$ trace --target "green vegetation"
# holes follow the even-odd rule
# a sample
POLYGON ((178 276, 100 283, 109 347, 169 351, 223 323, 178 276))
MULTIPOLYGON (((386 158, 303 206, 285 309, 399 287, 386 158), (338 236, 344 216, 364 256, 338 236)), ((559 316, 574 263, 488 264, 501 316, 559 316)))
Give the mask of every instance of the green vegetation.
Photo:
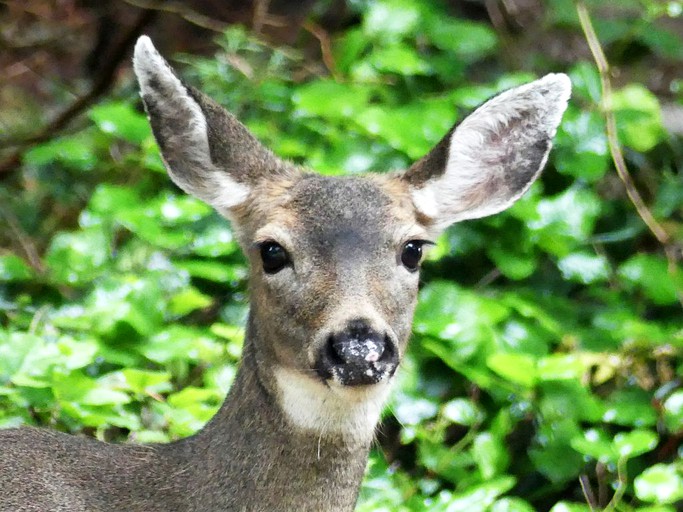
MULTIPOLYGON (((543 179, 507 213, 453 227, 440 240, 425 266, 412 343, 370 462, 359 511, 501 512, 606 510, 672 512, 683 497, 683 273, 675 260, 683 239, 683 142, 663 129, 659 98, 635 79, 614 86, 612 104, 628 167, 650 210, 669 238, 662 245, 639 217, 615 173, 607 142, 599 74, 588 53, 567 63, 554 62, 538 47, 524 57, 523 73, 503 62, 506 42, 489 24, 450 17, 439 3, 414 0, 352 1, 360 20, 332 38, 333 74, 319 73, 293 48, 272 48, 237 27, 217 39, 218 51, 210 58, 182 55, 185 77, 228 108, 277 154, 325 173, 383 171, 406 167, 436 143, 454 122, 491 95, 550 71, 568 71, 575 87, 543 179)), ((247 303, 247 267, 226 221, 202 203, 178 191, 166 176, 131 77, 126 86, 90 110, 82 128, 30 149, 22 161, 23 187, 0 188, 0 211, 9 237, 20 241, 26 252, 0 250, 0 428, 34 424, 115 441, 163 442, 192 434, 212 416, 230 385, 239 356, 247 303)), ((680 15, 681 2, 623 2, 628 15, 595 17, 597 33, 612 63, 628 71, 652 56, 683 67, 683 40, 656 25, 661 17, 680 15)), ((582 40, 583 34, 572 2, 552 0, 542 22, 551 33, 582 40)), ((683 105, 683 82, 678 76, 669 99, 683 105)))

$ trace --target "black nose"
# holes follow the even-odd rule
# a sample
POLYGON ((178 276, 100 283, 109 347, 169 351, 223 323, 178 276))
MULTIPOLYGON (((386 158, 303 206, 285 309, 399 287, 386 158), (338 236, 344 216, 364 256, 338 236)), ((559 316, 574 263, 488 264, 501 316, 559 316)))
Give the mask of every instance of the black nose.
POLYGON ((369 322, 363 319, 355 319, 348 322, 344 329, 333 333, 328 337, 326 346, 322 348, 315 369, 324 380, 331 379, 341 384, 349 386, 374 384, 393 375, 398 364, 398 355, 395 343, 388 334, 372 328, 369 322))
POLYGON ((385 336, 375 331, 369 327, 365 321, 361 320, 354 320, 349 322, 345 330, 341 332, 333 334, 329 340, 334 355, 343 363, 355 365, 362 365, 379 361, 384 353, 386 344, 385 336))

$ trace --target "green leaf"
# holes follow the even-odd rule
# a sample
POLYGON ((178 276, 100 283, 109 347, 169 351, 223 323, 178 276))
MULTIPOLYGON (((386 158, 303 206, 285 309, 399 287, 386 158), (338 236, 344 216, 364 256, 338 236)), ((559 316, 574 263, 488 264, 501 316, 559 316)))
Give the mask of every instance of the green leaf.
POLYGON ((212 258, 216 258, 220 256, 226 256, 235 254, 239 252, 238 244, 234 239, 232 232, 227 226, 222 224, 213 224, 209 226, 204 230, 196 235, 192 241, 191 248, 192 252, 201 256, 212 258))
POLYGON ((129 403, 131 400, 130 396, 124 392, 113 389, 111 383, 92 379, 79 372, 73 372, 68 375, 60 377, 56 377, 53 384, 53 388, 56 397, 62 404, 67 403, 73 403, 78 406, 119 405, 129 403))
POLYGON ((673 464, 656 464, 648 468, 635 478, 634 483, 635 495, 642 501, 661 504, 668 504, 677 502, 683 498, 683 477, 673 464))
POLYGON ((683 431, 683 390, 676 390, 663 402, 664 420, 668 430, 673 433, 678 433, 683 431))
POLYGON ((637 427, 654 426, 657 420, 657 415, 652 406, 650 394, 639 390, 619 390, 612 394, 607 401, 604 413, 602 419, 607 422, 621 425, 637 427))
POLYGON ((32 147, 24 156, 24 163, 31 166, 44 166, 59 162, 65 165, 79 170, 86 171, 93 170, 99 161, 93 147, 94 146, 91 134, 84 132, 80 132, 74 135, 66 137, 60 137, 52 139, 48 142, 32 147))
POLYGON ((457 19, 439 14, 435 14, 428 17, 426 22, 427 36, 437 48, 451 52, 459 58, 468 61, 475 61, 493 53, 497 49, 498 43, 496 33, 490 26, 482 23, 457 19))
POLYGON ((550 512, 592 512, 592 508, 585 504, 567 502, 565 501, 561 501, 554 505, 550 510, 550 512))
POLYGON ((637 254, 621 265, 618 271, 619 276, 630 286, 640 288, 655 304, 674 304, 678 301, 677 293, 683 292, 683 273, 677 270, 673 275, 669 273, 668 264, 665 258, 649 254, 637 254))
POLYGON ((506 449, 503 440, 495 437, 488 432, 484 432, 476 436, 473 442, 472 453, 483 479, 488 480, 497 475, 502 474, 506 471, 509 461, 509 456, 506 449))
POLYGON ((403 426, 407 426, 416 425, 427 419, 433 418, 438 413, 438 405, 432 400, 421 398, 411 397, 407 395, 402 395, 393 408, 394 415, 403 426))
MULTIPOLYGON (((581 61, 572 68, 569 73, 572 85, 572 96, 581 96, 595 104, 599 104, 602 96, 600 76, 595 64, 587 61, 581 61)), ((563 118, 563 125, 565 121, 563 118)))
POLYGON ((80 285, 91 282, 97 275, 103 271, 110 256, 109 241, 103 230, 97 227, 70 233, 60 233, 54 237, 45 257, 45 261, 50 278, 56 283, 74 285, 80 285))
POLYGON ((535 512, 535 509, 526 501, 520 498, 512 497, 504 497, 495 502, 490 509, 490 512, 535 512))
POLYGON ((130 331, 126 332, 126 326, 141 335, 149 335, 157 330, 163 322, 164 313, 167 308, 167 295, 173 290, 169 287, 163 287, 158 275, 139 276, 129 275, 112 277, 97 284, 98 285, 87 298, 85 315, 92 323, 92 327, 97 333, 115 336, 123 329, 126 338, 130 337, 130 331))
MULTIPOLYGON (((683 42, 679 34, 674 33, 668 30, 663 26, 657 26, 655 31, 650 24, 641 24, 638 36, 640 40, 653 50, 653 52, 665 58, 675 60, 679 60, 683 59, 683 42)), ((678 8, 680 11, 680 3, 678 3, 678 8)))
POLYGON ((65 336, 58 341, 57 346, 60 355, 59 359, 55 358, 55 363, 59 363, 62 367, 68 370, 74 370, 85 367, 95 362, 98 355, 99 345, 95 339, 75 339, 65 336))
POLYGON ((358 85, 338 83, 331 80, 320 80, 307 83, 297 88, 292 98, 299 115, 312 116, 318 116, 322 118, 334 120, 354 117, 365 110, 371 89, 358 85))
POLYGON ((448 100, 442 98, 410 103, 404 106, 391 108, 384 106, 371 106, 364 110, 355 118, 355 122, 370 135, 380 137, 394 148, 403 152, 413 159, 418 159, 428 152, 443 136, 451 127, 455 119, 455 110, 448 100), (424 121, 429 118, 429 122, 424 121))
POLYGON ((634 430, 627 433, 619 433, 614 438, 614 446, 621 457, 629 458, 633 458, 643 453, 650 451, 655 448, 658 442, 658 436, 654 432, 647 430, 634 430))
POLYGON ((472 400, 463 398, 456 398, 444 404, 440 413, 448 420, 454 423, 467 426, 472 426, 481 422, 485 416, 483 412, 472 400))
POLYGON ((136 144, 140 143, 151 136, 151 130, 148 122, 145 116, 141 113, 135 110, 129 103, 115 102, 110 102, 99 105, 92 108, 89 115, 101 131, 115 136, 136 144))
POLYGON ((208 359, 213 359, 208 352, 213 352, 211 348, 215 343, 205 330, 188 327, 177 324, 172 324, 166 328, 156 331, 154 335, 135 348, 145 357, 159 364, 165 364, 175 361, 195 361, 201 357, 208 359))
POLYGON ((246 279, 248 272, 246 266, 240 265, 230 265, 219 261, 205 260, 180 260, 173 263, 176 268, 186 271, 190 276, 208 280, 220 283, 228 283, 241 280, 246 279))
POLYGON ((591 254, 584 252, 575 252, 565 256, 558 261, 558 266, 564 278, 570 280, 579 282, 583 284, 589 284, 607 280, 610 272, 609 263, 603 255, 591 254))
POLYGON ((585 464, 580 454, 573 450, 569 449, 567 439, 558 438, 551 444, 541 447, 535 447, 529 450, 529 455, 535 469, 551 481, 557 483, 563 483, 575 479, 583 468, 585 464))
POLYGON ((39 337, 29 333, 18 332, 10 333, 0 331, 0 382, 5 382, 21 371, 29 370, 35 374, 39 372, 38 368, 33 364, 33 360, 41 353, 40 349, 43 344, 43 340, 39 337))
POLYGON ((355 28, 349 28, 345 33, 333 41, 333 45, 332 49, 337 69, 342 73, 347 74, 352 66, 359 61, 363 51, 367 48, 370 43, 369 38, 365 35, 361 29, 355 28))
POLYGON ((537 267, 538 261, 537 255, 530 251, 529 252, 516 250, 501 246, 494 243, 487 247, 487 254, 494 262, 503 275, 511 279, 518 280, 524 279, 533 274, 537 267))
POLYGON ((505 379, 514 383, 527 387, 531 387, 535 385, 537 377, 536 363, 534 358, 525 354, 503 353, 497 353, 488 357, 486 364, 491 369, 505 379))
POLYGON ((26 281, 32 278, 34 274, 32 269, 19 257, 13 254, 9 254, 7 255, 0 255, 0 282, 26 281))
POLYGON ((638 507, 634 512, 677 512, 675 508, 670 506, 660 505, 658 506, 654 506, 638 507))
POLYGON ((619 457, 618 451, 604 431, 596 429, 588 429, 582 434, 571 439, 571 447, 583 454, 591 457, 601 462, 605 463, 616 462, 619 457))
POLYGON ((544 381, 574 379, 579 380, 589 368, 589 364, 585 363, 578 354, 553 354, 539 359, 537 368, 539 379, 544 381))
POLYGON ((600 112, 582 110, 570 105, 564 115, 555 139, 555 148, 553 152, 553 160, 559 172, 573 177, 580 178, 591 183, 598 181, 603 177, 608 169, 609 159, 605 122, 600 112))
POLYGON ((515 479, 509 476, 496 478, 489 482, 477 485, 470 486, 467 490, 443 497, 443 502, 447 505, 446 512, 484 512, 492 505, 496 498, 511 489, 515 483, 515 479))
POLYGON ((188 287, 172 296, 169 302, 169 311, 176 315, 183 316, 198 309, 202 309, 210 306, 213 302, 212 298, 202 293, 196 287, 188 287))
POLYGON ((613 106, 617 120, 617 127, 619 132, 620 140, 637 151, 644 152, 649 151, 665 137, 665 131, 662 125, 660 105, 656 96, 641 84, 631 83, 613 94, 613 106))
POLYGON ((414 329, 416 333, 428 335, 445 340, 454 361, 465 362, 480 351, 484 351, 492 341, 493 327, 509 315, 509 309, 498 302, 472 293, 447 282, 432 282, 420 292, 420 297, 415 316, 414 329))
POLYGON ((387 73, 394 73, 406 76, 415 75, 425 75, 430 73, 430 67, 427 63, 413 47, 402 44, 393 44, 395 45, 377 48, 365 59, 377 70, 387 73))
POLYGON ((592 233, 596 221, 601 210, 601 200, 593 191, 574 186, 554 197, 540 200, 537 205, 537 220, 529 220, 528 227, 541 237, 540 242, 547 251, 558 256, 566 256, 577 243, 584 244, 592 233))
POLYGON ((421 18, 421 9, 419 4, 414 0, 375 0, 369 4, 367 9, 364 14, 362 26, 365 33, 369 35, 387 39, 396 39, 407 36, 412 35, 416 29, 421 18))
POLYGON ((144 370, 136 368, 126 368, 121 371, 131 391, 137 394, 147 394, 151 392, 158 393, 170 391, 172 387, 170 381, 171 377, 169 373, 156 371, 144 370))

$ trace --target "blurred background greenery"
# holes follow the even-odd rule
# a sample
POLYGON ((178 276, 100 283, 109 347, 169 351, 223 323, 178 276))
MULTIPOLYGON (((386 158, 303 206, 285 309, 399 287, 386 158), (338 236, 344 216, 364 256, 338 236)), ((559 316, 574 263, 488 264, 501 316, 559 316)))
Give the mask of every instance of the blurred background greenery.
POLYGON ((227 107, 279 155, 327 174, 391 170, 405 167, 425 153, 457 121, 492 94, 552 71, 568 72, 575 89, 543 178, 507 213, 453 227, 441 239, 425 265, 411 348, 373 450, 358 509, 362 511, 576 511, 603 510, 663 512, 683 511, 683 274, 680 269, 683 215, 683 2, 651 0, 591 1, 585 4, 611 68, 612 97, 603 102, 601 81, 572 0, 356 0, 126 1, 26 0, 0 3, 0 428, 34 424, 113 441, 162 442, 193 434, 215 413, 231 383, 240 352, 247 304, 246 285, 248 270, 226 222, 205 205, 181 193, 166 176, 141 106, 128 60, 137 35, 147 33, 190 81, 227 107), (635 193, 644 199, 639 215, 615 169, 606 135, 606 116, 615 115, 617 135, 635 193))

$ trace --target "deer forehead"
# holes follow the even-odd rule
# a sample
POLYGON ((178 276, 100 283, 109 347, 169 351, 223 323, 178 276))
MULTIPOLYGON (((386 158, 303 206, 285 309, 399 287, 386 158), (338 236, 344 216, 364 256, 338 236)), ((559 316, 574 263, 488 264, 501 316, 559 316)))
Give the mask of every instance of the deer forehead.
POLYGON ((299 179, 288 184, 286 192, 281 184, 268 184, 265 196, 270 196, 269 204, 264 211, 263 195, 259 200, 260 205, 255 227, 255 242, 271 239, 279 242, 296 246, 305 243, 306 250, 326 254, 336 250, 349 251, 348 255, 352 256, 354 250, 390 247, 410 237, 422 236, 425 232, 417 219, 407 188, 389 178, 379 175, 367 177, 336 177, 305 174, 299 179))

